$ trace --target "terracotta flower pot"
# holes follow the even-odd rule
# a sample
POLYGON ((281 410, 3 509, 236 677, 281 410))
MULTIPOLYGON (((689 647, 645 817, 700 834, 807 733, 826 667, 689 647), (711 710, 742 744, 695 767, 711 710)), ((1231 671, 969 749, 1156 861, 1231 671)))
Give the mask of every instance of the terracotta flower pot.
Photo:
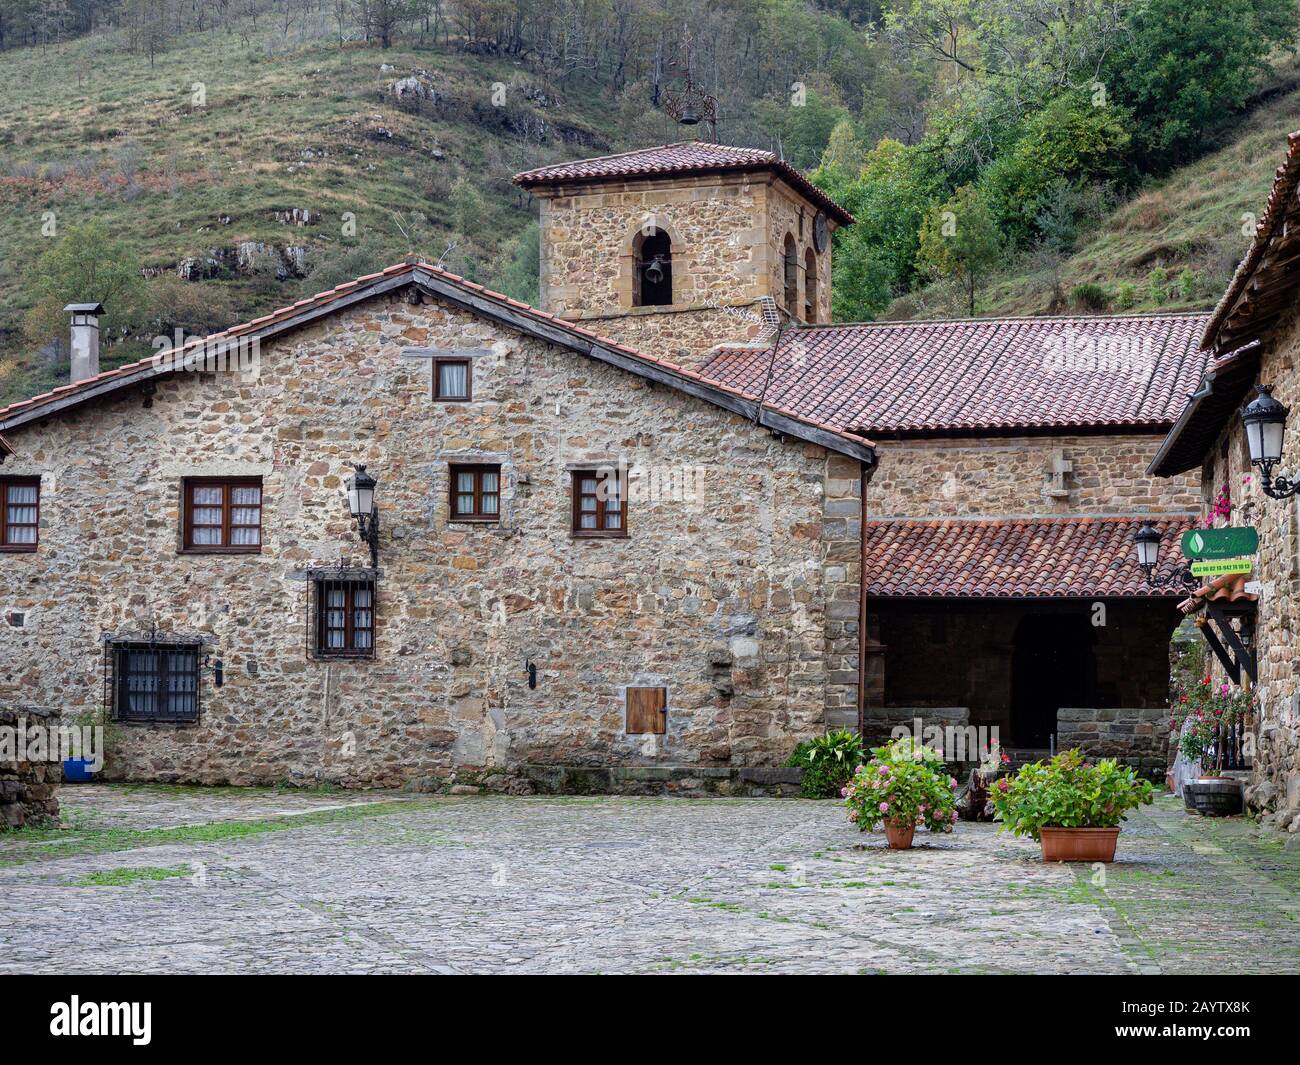
POLYGON ((913 839, 916 826, 914 821, 910 819, 886 819, 884 825, 889 847, 893 849, 910 849, 913 845, 913 839))
POLYGON ((1040 842, 1043 860, 1053 862, 1112 862, 1114 858, 1120 827, 1107 828, 1079 828, 1043 827, 1040 832, 1040 842))

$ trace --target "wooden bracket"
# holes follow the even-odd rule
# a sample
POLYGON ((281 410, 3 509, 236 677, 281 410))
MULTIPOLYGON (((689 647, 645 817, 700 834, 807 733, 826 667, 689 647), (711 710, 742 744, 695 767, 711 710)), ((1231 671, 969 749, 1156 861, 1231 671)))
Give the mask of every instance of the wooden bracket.
MULTIPOLYGON (((1201 632, 1214 653, 1235 685, 1240 686, 1242 671, 1255 684, 1257 676, 1257 662, 1253 646, 1248 648, 1232 625, 1230 616, 1222 607, 1208 602, 1206 612, 1212 624, 1201 625, 1201 632)), ((1235 616, 1246 617, 1238 612, 1235 616)))

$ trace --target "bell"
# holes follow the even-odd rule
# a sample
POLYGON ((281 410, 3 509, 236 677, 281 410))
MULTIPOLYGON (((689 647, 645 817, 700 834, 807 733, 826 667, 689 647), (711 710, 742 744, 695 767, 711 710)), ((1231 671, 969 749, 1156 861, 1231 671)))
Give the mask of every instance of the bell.
POLYGON ((700 115, 698 107, 693 103, 688 103, 683 106, 678 120, 680 124, 690 126, 700 123, 700 115))
POLYGON ((664 273, 659 259, 655 258, 645 269, 645 279, 653 284, 659 284, 664 279, 664 273))

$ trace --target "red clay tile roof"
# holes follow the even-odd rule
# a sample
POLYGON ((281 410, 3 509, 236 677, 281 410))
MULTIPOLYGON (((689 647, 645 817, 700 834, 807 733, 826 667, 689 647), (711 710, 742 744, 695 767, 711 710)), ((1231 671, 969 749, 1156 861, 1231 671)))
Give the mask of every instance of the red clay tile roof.
MULTIPOLYGON (((652 367, 678 380, 670 382, 693 394, 717 397, 720 392, 739 401, 749 417, 748 404, 757 404, 757 397, 706 378, 695 371, 646 354, 599 335, 579 325, 496 292, 427 263, 408 261, 350 281, 255 319, 186 344, 181 353, 256 334, 268 336, 334 310, 343 301, 365 298, 371 291, 411 274, 410 282, 441 283, 449 289, 459 290, 482 307, 497 308, 545 327, 548 340, 558 334, 563 342, 587 353, 598 346, 625 359, 623 365, 652 367)), ((86 392, 88 400, 172 371, 167 369, 178 353, 169 349, 150 357, 0 408, 0 428, 13 429, 62 408, 62 401, 86 392)), ((836 448, 837 440, 843 453, 874 462, 869 441, 830 425, 811 422, 801 415, 765 402, 760 412, 763 425, 836 448), (776 415, 776 424, 766 416, 776 415)))
POLYGON ((1257 224, 1253 241, 1206 326, 1202 344, 1224 354, 1260 337, 1294 306, 1294 293, 1300 286, 1300 268, 1295 260, 1300 247, 1300 146, 1300 130, 1289 134, 1285 159, 1278 169, 1264 211, 1257 224))
POLYGON ((1190 615, 1204 608, 1208 602, 1235 604, 1240 603, 1255 603, 1259 595, 1245 591, 1245 586, 1249 579, 1248 574, 1225 574, 1198 588, 1186 599, 1178 604, 1180 611, 1186 615, 1190 615))
POLYGON ((757 394, 817 421, 871 435, 1104 427, 1164 428, 1174 422, 1199 380, 1208 358, 1197 346, 1206 316, 1197 314, 1094 317, 1051 317, 895 322, 797 328, 784 333, 774 362, 767 348, 722 349, 699 369, 711 380, 757 394))
MULTIPOLYGON (((1134 536, 1145 519, 1132 517, 978 520, 894 520, 866 522, 863 537, 868 597, 1025 598, 1177 597, 1185 592, 1175 575, 1180 565, 1174 551, 1162 551, 1162 563, 1149 586, 1135 558, 1134 536)), ((1191 515, 1151 520, 1171 545, 1196 522, 1191 515)))
POLYGON ((576 184, 662 175, 754 171, 772 171, 826 211, 838 224, 847 225, 855 221, 853 216, 805 178, 798 170, 769 151, 691 141, 668 144, 612 155, 546 166, 514 175, 514 182, 525 188, 572 183, 576 184))

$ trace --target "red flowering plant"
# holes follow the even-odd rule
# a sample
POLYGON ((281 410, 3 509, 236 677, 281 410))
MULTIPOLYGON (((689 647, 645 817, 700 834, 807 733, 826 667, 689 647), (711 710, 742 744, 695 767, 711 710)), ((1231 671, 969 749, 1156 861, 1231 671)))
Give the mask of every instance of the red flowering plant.
POLYGON ((1228 484, 1223 484, 1217 497, 1204 520, 1204 527, 1213 528, 1217 519, 1222 519, 1226 523, 1230 523, 1233 506, 1231 499, 1230 488, 1228 484))
POLYGON ((869 764, 857 766, 852 778, 842 791, 849 819, 863 831, 872 830, 885 821, 926 827, 935 832, 950 832, 957 819, 955 807, 956 779, 948 775, 940 753, 910 737, 905 737, 871 751, 873 756, 869 764))
MULTIPOLYGON (((1234 687, 1226 682, 1215 683, 1213 677, 1206 675, 1197 683, 1183 686, 1177 691, 1169 723, 1171 732, 1179 737, 1179 748, 1184 757, 1195 763, 1202 760, 1207 751, 1216 746, 1217 739, 1241 721, 1246 714, 1254 711, 1257 701, 1253 692, 1234 687)), ((1222 744, 1218 744, 1219 752, 1218 761, 1222 759, 1222 744)))

